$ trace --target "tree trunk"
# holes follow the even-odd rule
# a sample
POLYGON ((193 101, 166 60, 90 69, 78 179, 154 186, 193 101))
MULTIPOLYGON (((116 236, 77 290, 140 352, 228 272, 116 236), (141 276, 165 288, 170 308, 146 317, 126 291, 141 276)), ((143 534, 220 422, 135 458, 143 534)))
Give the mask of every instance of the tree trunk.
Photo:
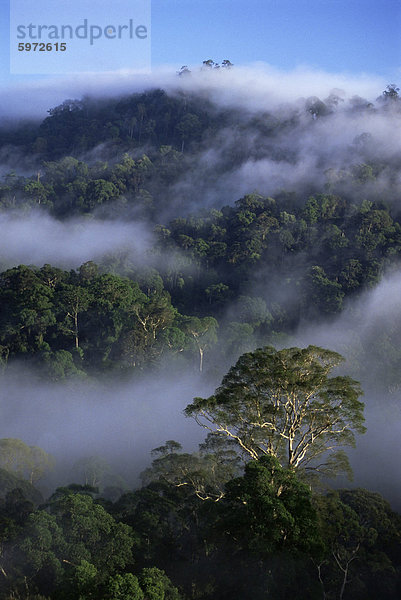
POLYGON ((74 317, 75 333, 75 346, 77 350, 79 347, 78 327, 78 313, 76 312, 74 317))
POLYGON ((204 352, 203 348, 199 347, 200 361, 199 371, 202 372, 203 372, 203 358, 204 352))
POLYGON ((348 562, 347 565, 345 569, 344 570, 344 575, 342 584, 339 597, 339 600, 343 600, 343 597, 347 581, 347 580, 349 564, 348 562))

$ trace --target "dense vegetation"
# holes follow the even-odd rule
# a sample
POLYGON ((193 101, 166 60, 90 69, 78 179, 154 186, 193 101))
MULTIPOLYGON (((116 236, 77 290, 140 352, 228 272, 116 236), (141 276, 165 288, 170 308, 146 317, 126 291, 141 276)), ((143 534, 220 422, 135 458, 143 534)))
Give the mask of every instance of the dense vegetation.
MULTIPOLYGON (((223 349, 230 362, 241 352, 295 331, 300 323, 322 321, 340 314, 348 299, 377 283, 385 270, 397 266, 401 249, 401 225, 388 208, 365 200, 359 207, 337 196, 324 194, 309 197, 303 206, 290 208, 283 199, 278 201, 253 194, 236 202, 234 207, 212 210, 205 216, 174 219, 168 226, 156 226, 156 238, 147 266, 133 261, 128 252, 105 256, 99 265, 87 262, 77 271, 66 272, 47 264, 41 268, 21 266, 6 270, 1 275, 0 345, 3 361, 30 358, 39 363, 46 363, 48 374, 57 379, 74 372, 90 373, 107 368, 142 370, 167 356, 200 365, 194 357, 212 352, 220 354, 223 349)), ((399 325, 395 322, 384 331, 374 332, 370 345, 388 344, 386 366, 388 385, 397 383, 401 358, 398 345, 399 325)), ((366 364, 363 346, 356 359, 362 370, 366 364)))
POLYGON ((18 440, 1 440, 0 451, 4 496, 0 504, 2 598, 125 599, 238 598, 373 598, 397 599, 401 588, 401 518, 379 494, 360 489, 318 492, 318 473, 330 474, 347 467, 346 457, 331 449, 354 443, 354 432, 363 433, 363 404, 357 399, 361 392, 356 381, 330 373, 342 359, 338 354, 315 347, 276 351, 270 347, 244 355, 228 373, 215 395, 187 407, 188 414, 204 418, 211 431, 197 453, 183 453, 180 444, 172 440, 152 452, 154 461, 142 474, 143 488, 125 493, 118 485, 103 487, 110 477, 105 463, 94 457, 78 464, 86 482, 57 489, 45 503, 35 488, 21 478, 27 472, 41 478, 51 462, 45 452, 28 447, 18 440))
MULTIPOLYGON (((363 489, 330 490, 326 478, 350 469, 343 447, 355 445, 355 434, 365 432, 359 378, 382 391, 400 389, 400 321, 386 322, 354 342, 348 374, 331 373, 343 359, 339 354, 318 347, 277 349, 302 326, 329 324, 387 273, 397 270, 401 252, 401 215, 393 193, 401 162, 401 155, 384 162, 374 154, 374 139, 367 133, 356 138, 348 155, 331 167, 322 159, 324 178, 264 196, 251 188, 243 198, 220 196, 219 180, 257 157, 297 165, 296 149, 291 147, 292 134, 301 129, 313 133, 316 124, 335 117, 340 99, 333 95, 323 101, 315 97, 284 111, 255 111, 221 107, 197 93, 153 91, 115 99, 67 101, 52 110, 42 124, 28 123, 0 130, 0 144, 14 170, 4 175, 0 187, 0 212, 20 217, 38 211, 62 222, 77 218, 78 227, 95 219, 138 224, 151 235, 151 243, 136 257, 131 251, 105 252, 101 258, 68 270, 57 264, 13 266, 5 248, 0 253, 0 356, 3 369, 29 367, 33 382, 87 380, 197 372, 212 380, 227 371, 218 390, 208 398, 196 398, 185 411, 209 431, 198 451, 187 454, 174 439, 152 451, 152 464, 141 473, 142 487, 131 491, 100 457, 86 457, 74 465, 74 482, 47 494, 42 484, 55 460, 42 449, 11 438, 0 439, 0 598, 6 600, 222 600, 230 598, 394 600, 401 595, 401 518, 379 494, 363 489), (224 149, 214 165, 212 150, 224 142, 224 149), (374 369, 366 356, 376 351, 374 369)), ((344 110, 350 119, 379 114, 399 122, 401 111, 397 88, 391 84, 374 104, 355 97, 344 110)), ((363 309, 354 304, 353 321, 364 321, 363 309)))
MULTIPOLYGON (((367 132, 356 139, 341 169, 322 162, 325 184, 311 182, 267 197, 254 192, 239 199, 230 198, 231 206, 203 200, 217 184, 220 176, 228 176, 247 161, 262 158, 296 164, 297 157, 290 140, 300 127, 310 129, 334 116, 339 99, 308 99, 302 110, 298 107, 281 115, 222 109, 195 94, 181 92, 174 96, 158 90, 119 99, 68 101, 53 110, 41 124, 1 131, 0 139, 12 162, 24 163, 28 153, 35 153, 36 171, 31 175, 7 173, 0 188, 0 205, 3 211, 45 210, 60 220, 82 215, 139 222, 153 230, 153 242, 145 258, 122 251, 101 258, 98 273, 104 279, 56 272, 47 279, 43 270, 6 271, 2 276, 2 302, 14 308, 1 312, 1 346, 4 359, 27 357, 65 364, 67 374, 75 368, 87 373, 106 365, 142 369, 170 350, 172 354, 189 349, 194 340, 182 315, 208 319, 203 327, 219 336, 218 354, 227 353, 226 368, 241 352, 295 331, 300 323, 320 321, 340 314, 348 299, 375 285, 386 271, 398 265, 401 248, 401 217, 391 185, 397 178, 400 158, 397 154, 384 164, 375 154, 373 137, 367 132), (26 330, 34 297, 20 296, 17 303, 12 297, 23 283, 18 278, 30 278, 38 284, 35 293, 46 306, 44 316, 26 330), (163 313, 150 338, 139 319, 154 311, 163 313), (216 166, 202 157, 220 143, 223 135, 228 137, 216 166), (72 306, 74 294, 82 330, 82 344, 78 344, 72 306), (120 293, 119 306, 109 311, 112 294, 120 293), (94 288, 106 286, 101 300, 94 288), (81 361, 75 351, 79 347, 84 354, 81 361), (195 183, 188 186, 189 172, 195 183), (129 348, 135 338, 135 351, 129 348)), ((344 109, 349 118, 379 116, 399 120, 399 100, 396 86, 389 86, 375 105, 356 99, 344 109)), ((388 345, 394 385, 400 358, 397 342, 397 324, 379 343, 388 345)), ((55 368, 61 377, 65 368, 55 368)), ((355 358, 363 366, 363 355, 355 358)))

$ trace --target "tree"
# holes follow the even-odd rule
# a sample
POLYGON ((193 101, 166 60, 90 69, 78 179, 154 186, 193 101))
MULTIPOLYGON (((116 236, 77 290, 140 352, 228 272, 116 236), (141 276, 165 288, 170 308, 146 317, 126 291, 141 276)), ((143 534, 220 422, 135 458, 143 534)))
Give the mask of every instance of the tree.
POLYGON ((5 271, 1 274, 0 287, 1 312, 0 317, 0 338, 4 345, 9 348, 10 354, 24 354, 30 351, 36 351, 42 345, 48 329, 55 324, 56 320, 53 310, 53 301, 54 291, 41 281, 40 274, 35 269, 23 265, 5 271))
POLYGON ((58 296, 61 306, 61 310, 65 313, 65 317, 59 326, 61 331, 67 335, 73 337, 75 348, 79 348, 79 315, 87 310, 92 299, 89 294, 88 290, 79 285, 63 284, 63 285, 58 296))
POLYGON ((314 96, 307 99, 306 104, 306 109, 312 116, 315 120, 319 117, 328 115, 330 111, 324 102, 322 102, 318 97, 314 96))
POLYGON ((208 59, 208 60, 203 61, 203 65, 202 69, 207 69, 207 70, 211 69, 217 65, 212 59, 208 59))
MULTIPOLYGON (((2 536, 2 541, 6 542, 3 554, 0 558, 0 571, 3 589, 5 584, 11 593, 6 596, 0 591, 1 598, 34 598, 31 593, 39 591, 61 600, 86 600, 103 598, 100 590, 116 573, 132 566, 132 549, 135 539, 130 527, 122 523, 117 523, 110 514, 87 493, 75 493, 69 488, 59 488, 49 501, 47 505, 36 511, 22 505, 21 500, 17 497, 19 513, 23 511, 27 513, 23 519, 18 515, 18 527, 7 527, 12 535, 2 536)), ((9 507, 5 505, 6 510, 0 517, 12 517, 9 507)))
POLYGON ((189 69, 187 65, 183 65, 177 73, 180 76, 185 76, 190 75, 191 71, 189 69))
MULTIPOLYGON (((50 380, 59 381, 67 378, 78 377, 85 377, 86 375, 84 371, 80 369, 75 363, 73 354, 71 352, 64 350, 57 350, 53 353, 47 349, 40 354, 44 364, 43 372, 50 380)), ((76 359, 81 360, 81 355, 75 354, 76 359)))
POLYGON ((284 550, 291 553, 304 552, 313 553, 321 547, 316 511, 312 503, 312 496, 308 486, 298 480, 294 472, 283 468, 274 456, 264 456, 256 461, 252 461, 246 465, 243 477, 233 479, 226 484, 226 494, 219 506, 219 517, 218 528, 241 549, 265 558, 273 553, 284 550))
POLYGON ((47 186, 44 186, 40 181, 40 173, 38 173, 36 182, 32 180, 24 186, 24 192, 37 204, 41 205, 51 204, 49 198, 52 194, 52 189, 47 186))
POLYGON ((54 465, 54 460, 52 456, 39 447, 26 445, 22 440, 11 438, 0 439, 0 467, 9 472, 14 473, 19 477, 26 477, 32 485, 42 478, 46 471, 50 470, 54 465))
POLYGON ((106 590, 105 600, 144 600, 144 595, 139 585, 138 578, 131 573, 126 573, 122 575, 118 574, 110 577, 106 590))
POLYGON ((87 337, 88 341, 84 347, 86 355, 94 362, 107 361, 113 346, 119 339, 122 333, 134 324, 134 308, 149 300, 140 290, 138 284, 132 282, 126 278, 108 274, 92 277, 89 289, 91 296, 95 299, 86 314, 83 328, 83 337, 87 337))
POLYGON ((84 200, 83 207, 86 210, 92 210, 98 205, 105 203, 119 196, 119 190, 112 182, 101 179, 96 179, 89 182, 86 188, 86 196, 84 200))
POLYGON ((27 502, 33 505, 39 505, 43 503, 43 497, 39 490, 38 490, 25 479, 22 479, 13 473, 5 469, 0 468, 0 507, 4 501, 7 504, 9 498, 12 505, 16 505, 16 514, 17 512, 20 518, 24 511, 19 507, 19 502, 12 498, 16 492, 23 498, 23 503, 27 502))
POLYGON ((180 600, 181 597, 177 588, 174 587, 164 571, 154 567, 150 568, 144 568, 139 577, 140 585, 144 592, 144 597, 148 600, 180 600))
POLYGON ((30 469, 31 462, 30 449, 22 440, 11 438, 4 438, 0 440, 0 467, 22 478, 30 469))
POLYGON ((112 472, 111 466, 109 464, 106 460, 98 456, 90 456, 79 459, 74 465, 72 469, 79 474, 79 478, 84 481, 84 485, 88 485, 97 489, 101 484, 106 474, 106 476, 112 472))
POLYGON ((229 357, 237 357, 247 351, 251 351, 251 349, 255 348, 256 344, 253 334, 255 329, 249 323, 235 322, 236 321, 228 323, 228 324, 223 337, 225 344, 225 351, 229 357))
POLYGON ((343 598, 346 591, 346 597, 361 597, 368 599, 397 597, 396 589, 400 582, 401 518, 379 494, 362 489, 332 491, 323 496, 318 496, 313 500, 318 511, 319 525, 324 546, 324 553, 317 566, 319 578, 325 598, 343 598), (335 589, 337 593, 333 595, 335 589))
POLYGON ((130 527, 122 523, 116 523, 112 516, 100 505, 95 503, 92 497, 87 494, 75 493, 67 489, 62 493, 49 502, 50 511, 63 531, 66 547, 63 559, 74 565, 79 565, 83 559, 89 562, 99 571, 99 579, 105 581, 115 570, 123 568, 132 562, 132 547, 134 543, 133 533, 130 527))
POLYGON ((204 443, 199 445, 199 452, 190 454, 181 452, 182 448, 180 444, 173 440, 167 441, 165 445, 151 451, 155 457, 151 466, 141 473, 141 479, 145 485, 156 481, 165 482, 178 488, 184 487, 201 500, 208 500, 219 501, 224 495, 224 484, 239 472, 239 462, 238 457, 232 446, 233 442, 220 434, 209 434, 204 443))
POLYGON ((21 560, 22 571, 29 581, 33 581, 40 582, 47 594, 60 579, 62 574, 62 557, 65 550, 65 543, 62 530, 55 518, 44 511, 39 510, 29 515, 22 534, 22 540, 15 549, 15 556, 11 563, 15 568, 21 560), (22 551, 22 557, 19 556, 22 551))
POLYGON ((176 126, 176 130, 180 137, 181 141, 181 152, 184 152, 185 142, 190 139, 193 138, 197 139, 201 132, 201 123, 199 118, 197 115, 190 113, 186 113, 181 120, 176 126))
POLYGON ((41 448, 36 446, 30 446, 30 465, 29 480, 31 484, 35 484, 38 481, 44 476, 46 472, 53 469, 55 464, 55 460, 53 456, 48 453, 41 448))
POLYGON ((382 101, 399 101, 399 94, 400 88, 395 84, 393 83, 386 86, 386 90, 383 91, 382 95, 378 99, 382 101))
POLYGON ((236 307, 238 314, 238 321, 249 324, 254 327, 257 327, 264 323, 269 324, 272 320, 272 316, 267 308, 266 303, 262 298, 255 296, 251 297, 249 296, 241 295, 238 299, 236 307))
POLYGON ((144 302, 135 304, 132 309, 139 323, 143 330, 146 341, 146 345, 153 343, 156 339, 158 332, 163 330, 173 323, 176 311, 171 305, 171 300, 168 292, 162 292, 161 294, 155 295, 149 299, 146 298, 144 302))
POLYGON ((331 476, 339 470, 350 472, 348 460, 341 450, 342 446, 354 446, 355 440, 354 432, 364 433, 363 403, 357 399, 362 393, 359 383, 347 376, 329 377, 330 372, 344 360, 342 356, 332 351, 314 346, 277 350, 269 345, 256 351, 243 354, 223 379, 221 386, 208 399, 196 398, 185 410, 186 415, 194 417, 198 424, 213 432, 220 432, 234 440, 245 456, 255 459, 267 454, 277 457, 283 466, 293 469, 324 472, 331 476))
POLYGON ((308 297, 308 302, 315 306, 319 311, 319 312, 327 314, 337 313, 341 311, 344 294, 341 286, 338 282, 330 280, 327 276, 323 268, 319 266, 313 266, 310 270, 310 272, 307 277, 308 297))
POLYGON ((121 476, 113 472, 111 465, 104 459, 98 456, 89 456, 79 459, 73 466, 74 476, 78 476, 80 481, 86 486, 90 486, 94 488, 99 488, 103 492, 106 487, 112 486, 119 489, 121 493, 125 486, 125 483, 121 476))
POLYGON ((83 559, 67 577, 62 589, 58 593, 62 599, 78 598, 80 600, 95 600, 98 596, 97 582, 98 576, 98 572, 95 566, 91 563, 83 559))
POLYGON ((200 362, 199 363, 199 371, 203 372, 203 362, 205 350, 217 342, 217 336, 216 332, 218 325, 217 321, 212 317, 206 317, 202 318, 194 317, 185 317, 183 320, 183 330, 192 338, 199 353, 200 362))
POLYGON ((230 287, 222 283, 217 283, 219 284, 214 284, 205 289, 205 294, 208 299, 210 305, 214 304, 217 307, 224 305, 230 295, 230 287))

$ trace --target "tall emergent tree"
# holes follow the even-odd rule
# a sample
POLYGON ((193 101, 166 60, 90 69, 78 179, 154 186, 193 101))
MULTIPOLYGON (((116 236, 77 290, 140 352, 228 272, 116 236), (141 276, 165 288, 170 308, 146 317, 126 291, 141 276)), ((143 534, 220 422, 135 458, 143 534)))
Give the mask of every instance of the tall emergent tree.
POLYGON ((331 476, 340 471, 351 472, 348 460, 342 450, 342 446, 355 446, 355 432, 364 433, 363 403, 357 400, 362 393, 359 383, 347 376, 330 376, 331 371, 344 360, 342 356, 332 351, 314 346, 277 350, 270 345, 242 355, 223 379, 215 394, 206 399, 196 398, 185 410, 186 415, 194 417, 198 424, 215 433, 223 433, 236 442, 244 455, 256 460, 263 455, 274 455, 284 467, 320 472, 331 476))

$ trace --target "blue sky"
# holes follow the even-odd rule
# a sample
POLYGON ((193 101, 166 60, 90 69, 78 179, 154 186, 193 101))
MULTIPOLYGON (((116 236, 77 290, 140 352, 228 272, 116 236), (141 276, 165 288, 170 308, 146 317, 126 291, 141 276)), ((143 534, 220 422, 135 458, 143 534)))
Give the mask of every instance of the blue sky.
POLYGON ((366 72, 382 75, 398 75, 401 64, 401 0, 194 0, 154 0, 152 34, 154 63, 173 62, 196 63, 205 58, 212 58, 217 61, 228 58, 235 63, 265 61, 278 68, 291 69, 302 64, 329 71, 366 72))
MULTIPOLYGON (((401 0, 153 0, 151 25, 152 67, 168 64, 178 67, 184 64, 197 65, 209 57, 219 62, 226 58, 237 64, 245 64, 257 61, 266 62, 279 69, 288 70, 304 65, 330 72, 345 72, 351 74, 366 73, 383 76, 390 82, 401 83, 401 0)), ((0 0, 0 80, 3 87, 24 77, 9 73, 9 0, 0 0)), ((118 19, 118 9, 115 2, 98 1, 92 2, 94 19, 99 13, 100 8, 114 20, 118 19)), ((83 18, 81 2, 75 2, 79 8, 75 12, 76 18, 83 18)), ((60 11, 68 4, 60 1, 60 11)), ((38 76, 32 75, 25 78, 30 80, 38 76)), ((132 3, 124 2, 129 8, 132 3)))

